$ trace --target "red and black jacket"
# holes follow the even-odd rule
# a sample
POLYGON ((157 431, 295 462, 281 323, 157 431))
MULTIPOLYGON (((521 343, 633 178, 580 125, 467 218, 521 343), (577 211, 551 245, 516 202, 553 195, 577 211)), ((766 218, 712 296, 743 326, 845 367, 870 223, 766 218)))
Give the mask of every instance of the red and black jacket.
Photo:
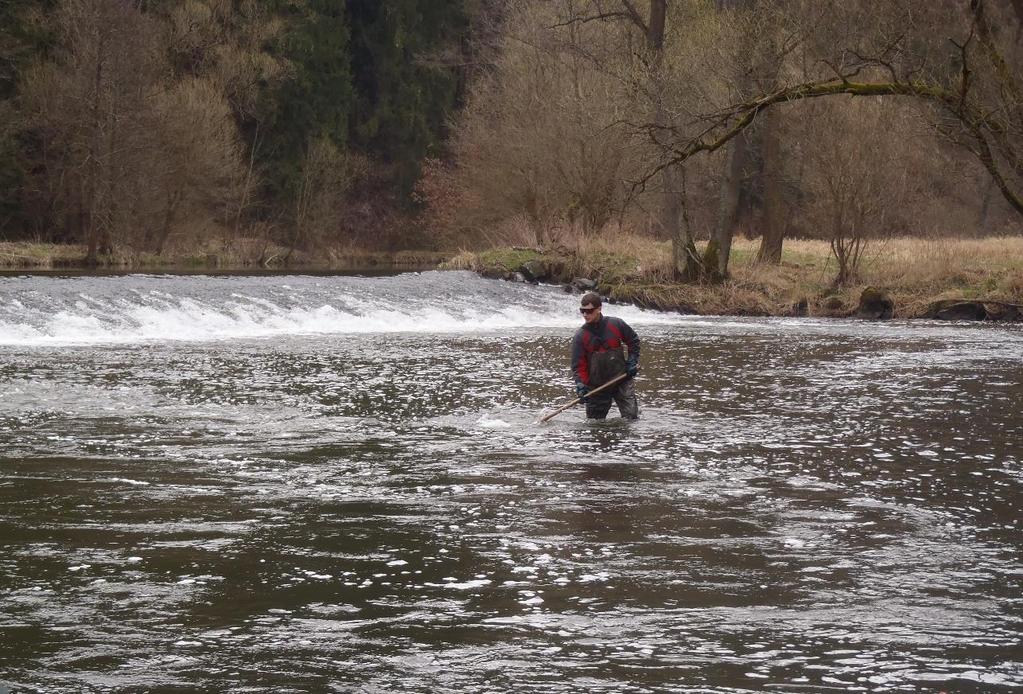
POLYGON ((571 366, 575 381, 587 386, 591 386, 591 357, 596 353, 614 350, 622 351, 625 346, 628 351, 628 365, 633 366, 638 365, 640 350, 640 341, 634 330, 620 318, 603 316, 597 323, 587 323, 577 330, 572 345, 571 366))

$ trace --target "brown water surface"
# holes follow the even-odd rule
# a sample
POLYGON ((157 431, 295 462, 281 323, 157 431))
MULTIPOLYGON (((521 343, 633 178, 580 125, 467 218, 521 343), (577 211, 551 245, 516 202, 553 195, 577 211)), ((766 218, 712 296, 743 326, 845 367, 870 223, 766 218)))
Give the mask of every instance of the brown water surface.
POLYGON ((585 423, 578 408, 537 426, 543 408, 571 397, 566 361, 578 300, 556 290, 489 282, 458 272, 389 277, 216 277, 0 278, 0 690, 57 692, 162 690, 484 692, 1017 691, 1023 687, 1020 511, 1023 479, 1023 330, 948 324, 686 318, 611 306, 642 335, 641 421, 585 423))

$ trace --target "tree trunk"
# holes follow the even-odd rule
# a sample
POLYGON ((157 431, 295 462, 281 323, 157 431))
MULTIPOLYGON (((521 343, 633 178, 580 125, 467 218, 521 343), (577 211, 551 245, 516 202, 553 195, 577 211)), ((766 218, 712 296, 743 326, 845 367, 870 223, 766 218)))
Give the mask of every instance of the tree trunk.
POLYGON ((978 229, 985 233, 989 220, 990 208, 994 192, 996 188, 994 181, 990 178, 983 194, 981 208, 978 217, 978 229))
POLYGON ((749 159, 749 143, 746 137, 739 136, 734 138, 728 143, 719 191, 718 211, 713 238, 717 246, 718 260, 716 268, 711 269, 719 279, 727 278, 728 261, 733 238, 738 223, 740 194, 742 187, 743 175, 749 159))
POLYGON ((100 160, 102 124, 100 110, 104 75, 103 71, 104 63, 105 34, 101 30, 97 38, 96 59, 91 98, 91 131, 88 135, 89 149, 87 160, 88 164, 87 192, 83 197, 85 212, 87 216, 87 225, 86 229, 87 247, 86 265, 92 267, 98 265, 99 224, 97 212, 98 200, 97 192, 100 178, 100 160))
POLYGON ((777 121, 777 115, 767 111, 763 118, 764 131, 762 135, 763 147, 763 212, 761 220, 762 238, 756 261, 760 263, 777 264, 781 262, 783 241, 787 225, 787 212, 784 197, 783 165, 777 121))
POLYGON ((669 233, 672 241, 673 275, 676 280, 684 282, 698 281, 702 269, 689 226, 686 222, 684 211, 683 173, 680 167, 670 166, 663 170, 664 198, 661 213, 661 224, 669 233))
MULTIPOLYGON (((659 211, 661 228, 668 232, 672 241, 673 273, 676 280, 689 282, 700 279, 702 267, 684 214, 683 173, 680 166, 672 165, 665 168, 662 173, 663 195, 662 205, 659 211)), ((667 12, 667 0, 649 0, 649 21, 644 21, 630 1, 622 0, 623 5, 634 24, 644 33, 650 55, 649 65, 657 95, 655 122, 662 128, 669 122, 663 107, 662 95, 664 88, 661 68, 667 12)))
POLYGON ((650 5, 650 17, 647 29, 647 34, 648 44, 651 49, 659 52, 663 50, 667 11, 667 0, 651 0, 650 5))
POLYGON ((155 242, 154 251, 156 255, 161 255, 165 249, 166 244, 174 225, 178 206, 183 197, 179 191, 176 190, 168 196, 162 225, 155 242))
POLYGON ((236 211, 233 230, 234 237, 237 239, 240 235, 241 222, 244 212, 248 205, 249 194, 253 183, 254 177, 255 162, 260 141, 260 121, 256 120, 255 130, 251 147, 249 153, 249 160, 236 211))

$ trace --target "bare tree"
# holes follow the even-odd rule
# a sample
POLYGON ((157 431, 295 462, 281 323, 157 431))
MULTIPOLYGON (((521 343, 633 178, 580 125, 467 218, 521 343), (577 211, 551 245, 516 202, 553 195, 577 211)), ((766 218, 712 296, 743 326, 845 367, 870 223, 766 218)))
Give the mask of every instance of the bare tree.
MULTIPOLYGON (((571 3, 560 26, 573 28, 583 24, 617 22, 624 23, 640 40, 618 47, 618 52, 634 59, 635 65, 631 72, 617 75, 627 90, 646 101, 653 121, 653 126, 649 131, 655 150, 667 146, 661 137, 670 119, 668 97, 670 77, 666 62, 666 42, 671 21, 668 0, 648 0, 641 5, 633 0, 585 0, 571 3)), ((657 207, 659 225, 672 241, 673 271, 677 278, 688 282, 699 278, 704 274, 703 260, 697 252, 685 209, 685 172, 679 164, 660 169, 661 198, 657 207)), ((587 47, 573 39, 572 44, 576 51, 584 52, 601 70, 608 71, 608 58, 601 60, 587 47)))
POLYGON ((327 138, 317 138, 308 143, 303 163, 302 172, 295 198, 288 252, 283 260, 287 263, 296 249, 317 246, 329 239, 337 240, 339 234, 345 195, 360 172, 360 162, 350 154, 342 151, 327 138))
POLYGON ((179 221, 189 221, 201 227, 201 220, 212 219, 226 226, 231 221, 234 200, 244 177, 242 146, 227 101, 215 84, 203 79, 187 79, 160 93, 152 100, 154 128, 152 132, 155 157, 150 164, 150 194, 154 202, 160 201, 161 207, 146 237, 146 245, 158 253, 162 252, 179 221))
POLYGON ((226 100, 248 143, 245 171, 235 191, 232 230, 235 236, 239 236, 246 212, 253 203, 262 178, 259 163, 265 137, 264 132, 270 103, 260 95, 291 76, 291 67, 287 61, 269 49, 285 30, 284 21, 272 12, 267 4, 253 0, 192 0, 171 5, 166 12, 166 32, 169 51, 181 71, 213 83, 226 100))
POLYGON ((241 179, 241 149, 232 113, 216 82, 189 77, 174 81, 168 62, 167 38, 172 35, 157 16, 140 12, 134 4, 115 0, 64 0, 54 15, 60 39, 52 59, 33 66, 25 77, 22 98, 26 132, 39 143, 28 194, 50 210, 49 218, 66 229, 66 239, 85 241, 89 264, 119 244, 161 251, 177 225, 200 220, 224 221, 228 202, 237 192, 241 179))
POLYGON ((911 158, 906 151, 913 147, 915 114, 905 107, 875 99, 865 99, 853 103, 823 102, 803 104, 799 114, 807 125, 803 128, 799 143, 811 171, 803 182, 807 195, 800 211, 806 223, 815 227, 819 234, 828 240, 838 268, 835 283, 838 287, 857 283, 861 263, 871 241, 888 237, 893 227, 899 223, 898 210, 902 208, 909 191, 911 158))
MULTIPOLYGON (((458 173, 467 201, 479 201, 481 208, 466 211, 482 226, 522 215, 533 231, 537 243, 544 245, 561 242, 566 231, 578 228, 583 233, 594 233, 625 208, 629 192, 625 182, 629 173, 637 168, 638 153, 628 133, 618 124, 629 112, 630 102, 616 77, 600 70, 568 47, 583 41, 578 35, 566 43, 553 34, 549 27, 560 22, 563 15, 557 6, 539 4, 519 6, 506 17, 507 35, 502 52, 491 71, 475 85, 456 131, 453 147, 460 164, 458 173)), ((568 32, 597 31, 593 29, 572 24, 568 32)))
MULTIPOLYGON (((732 239, 741 227, 759 227, 762 240, 757 257, 758 262, 780 262, 785 226, 785 213, 781 179, 780 150, 780 128, 776 118, 769 114, 727 144, 713 240, 716 244, 717 266, 709 269, 719 279, 727 276, 732 239)), ((776 3, 771 0, 716 0, 718 11, 726 15, 732 30, 729 40, 734 52, 727 61, 733 71, 729 78, 731 94, 740 99, 775 87, 785 58, 795 45, 794 37, 784 25, 776 3)))
MULTIPOLYGON (((632 70, 618 72, 617 76, 638 106, 628 123, 635 126, 644 111, 649 119, 647 127, 632 127, 634 135, 646 138, 647 157, 660 162, 655 175, 641 178, 637 190, 655 186, 663 192, 659 208, 660 226, 672 240, 675 278, 685 281, 723 279, 726 275, 732 237, 740 225, 753 226, 749 178, 765 179, 763 185, 765 204, 760 205, 760 225, 764 231, 764 258, 773 261, 780 257, 785 211, 777 176, 769 175, 780 165, 767 156, 777 151, 777 133, 770 120, 761 119, 753 137, 730 140, 722 165, 713 234, 703 258, 697 253, 686 204, 686 173, 681 160, 672 159, 672 148, 679 131, 686 129, 689 118, 697 121, 711 104, 725 104, 776 83, 784 58, 796 45, 774 0, 719 0, 713 5, 655 0, 640 4, 631 0, 578 0, 570 5, 561 26, 568 27, 596 24, 628 26, 638 40, 618 41, 618 54, 631 57, 632 70)), ((572 40, 574 49, 587 55, 600 71, 614 71, 614 62, 588 44, 572 40)))
POLYGON ((23 96, 30 124, 42 142, 42 166, 50 182, 40 189, 48 197, 54 216, 70 229, 69 237, 83 239, 87 246, 87 262, 95 263, 99 254, 109 252, 118 236, 131 227, 131 221, 138 206, 145 173, 141 167, 150 144, 145 136, 148 100, 151 96, 160 59, 153 24, 130 5, 116 0, 64 0, 56 16, 61 41, 58 62, 42 64, 29 71, 23 96))
POLYGON ((1012 43, 1019 30, 1020 15, 989 0, 965 0, 956 3, 927 5, 894 5, 881 7, 830 2, 813 10, 828 14, 829 26, 813 28, 821 57, 815 60, 821 76, 803 81, 794 81, 771 91, 700 116, 696 133, 680 126, 673 133, 670 156, 646 174, 649 179, 699 153, 717 151, 752 125, 761 114, 782 103, 846 94, 854 96, 908 97, 927 105, 934 124, 946 138, 972 153, 982 164, 1009 205, 1023 216, 1023 85, 1019 52, 1012 43), (934 37, 952 36, 945 44, 934 37), (859 33, 842 32, 852 25, 859 33), (819 47, 828 43, 829 55, 819 47))

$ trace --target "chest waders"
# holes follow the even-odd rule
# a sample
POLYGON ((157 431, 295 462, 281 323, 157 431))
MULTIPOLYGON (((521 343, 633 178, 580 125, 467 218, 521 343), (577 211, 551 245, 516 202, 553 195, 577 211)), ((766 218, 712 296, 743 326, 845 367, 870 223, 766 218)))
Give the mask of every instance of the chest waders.
POLYGON ((589 385, 594 388, 604 384, 627 371, 626 361, 622 348, 602 349, 589 354, 589 385))
MULTIPOLYGON (((605 419, 613 401, 617 404, 623 417, 629 419, 638 419, 638 404, 635 394, 635 385, 633 379, 628 379, 588 399, 586 405, 587 419, 605 419)), ((590 388, 596 388, 627 372, 627 366, 623 348, 619 346, 615 348, 608 348, 602 343, 598 348, 589 354, 588 374, 590 388)))

